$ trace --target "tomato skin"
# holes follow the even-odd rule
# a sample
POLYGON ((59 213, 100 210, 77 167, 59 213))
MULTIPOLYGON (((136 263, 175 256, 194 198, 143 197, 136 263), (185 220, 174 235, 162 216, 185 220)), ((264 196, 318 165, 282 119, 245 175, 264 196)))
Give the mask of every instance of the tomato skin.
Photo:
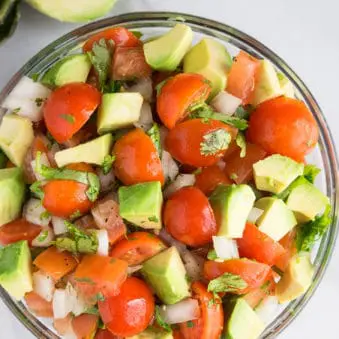
POLYGON ((262 263, 272 266, 276 264, 280 257, 285 254, 285 250, 282 245, 272 239, 264 233, 259 230, 254 224, 247 223, 242 238, 237 240, 239 252, 240 257, 244 257, 255 260, 262 263))
POLYGON ((91 51, 95 42, 99 42, 101 39, 110 40, 114 41, 115 46, 120 46, 133 47, 141 45, 141 41, 130 31, 123 27, 112 27, 114 28, 109 28, 100 32, 96 34, 86 41, 83 47, 83 51, 86 52, 91 51))
POLYGON ((107 328, 114 334, 123 337, 127 337, 135 335, 145 330, 148 326, 153 317, 155 305, 154 298, 150 289, 142 280, 134 277, 128 277, 121 287, 119 294, 98 303, 100 315, 107 328))
POLYGON ((123 339, 122 337, 118 336, 116 336, 108 330, 106 329, 99 329, 96 334, 95 339, 123 339))
POLYGON ((263 285, 271 275, 271 271, 270 266, 265 264, 250 260, 246 259, 232 259, 222 262, 210 261, 206 261, 204 267, 204 276, 207 280, 211 280, 216 278, 225 273, 230 273, 238 275, 248 284, 247 288, 237 291, 237 294, 244 294, 250 291, 263 285))
POLYGON ((47 100, 43 107, 44 119, 48 130, 56 141, 59 143, 63 143, 70 139, 76 132, 80 130, 94 112, 101 102, 101 94, 97 89, 90 85, 85 83, 70 83, 56 89, 47 100))
POLYGON ((212 193, 216 187, 220 184, 227 185, 231 185, 232 181, 228 178, 224 171, 223 171, 217 164, 212 166, 203 168, 201 172, 200 173, 196 175, 196 180, 194 186, 195 186, 201 190, 204 194, 208 195, 212 193))
POLYGON ((248 104, 251 100, 255 87, 257 73, 260 65, 260 61, 243 51, 240 51, 233 63, 228 76, 227 86, 226 90, 233 95, 243 100, 243 104, 248 104))
POLYGON ((178 124, 169 132, 166 138, 165 143, 166 148, 171 155, 177 160, 183 164, 198 167, 210 166, 214 164, 225 154, 226 150, 221 151, 214 155, 202 155, 200 152, 201 143, 204 141, 203 137, 207 134, 219 129, 223 129, 231 134, 232 138, 235 138, 238 130, 233 127, 216 120, 210 120, 206 123, 201 119, 191 119, 178 124))
POLYGON ((167 82, 163 85, 157 98, 157 111, 160 118, 163 123, 167 128, 172 129, 178 121, 182 120, 188 113, 190 106, 196 103, 205 101, 208 97, 211 91, 211 86, 207 80, 202 75, 190 73, 181 73, 165 81, 167 82))
POLYGON ((167 201, 164 208, 164 224, 168 232, 176 239, 190 246, 196 247, 206 245, 212 241, 212 236, 216 235, 217 231, 217 227, 212 208, 211 207, 205 195, 196 187, 184 187, 173 194, 167 201))
POLYGON ((133 130, 120 138, 115 144, 113 149, 113 153, 116 157, 114 164, 114 170, 117 177, 126 185, 131 185, 143 182, 155 181, 159 181, 164 185, 164 175, 160 159, 156 149, 150 137, 142 130, 138 128, 133 130))
POLYGON ((51 318, 53 317, 53 313, 52 302, 49 302, 44 299, 34 292, 30 292, 26 294, 24 298, 26 302, 27 306, 36 316, 41 317, 51 318))
POLYGON ((277 260, 276 265, 280 270, 285 271, 286 268, 291 258, 295 255, 297 251, 296 244, 296 228, 294 228, 294 229, 284 236, 279 242, 281 246, 285 249, 285 253, 280 257, 277 260))
POLYGON ((303 102, 295 99, 284 97, 279 97, 264 102, 257 107, 251 114, 247 134, 249 141, 261 146, 267 153, 272 154, 276 153, 290 157, 297 161, 302 162, 304 158, 314 147, 318 141, 319 135, 317 124, 311 113, 303 102))
POLYGON ((146 232, 135 232, 127 235, 127 239, 124 239, 120 241, 113 247, 109 256, 123 260, 127 262, 129 266, 137 265, 150 258, 166 248, 166 246, 158 237, 153 234, 146 232))
POLYGON ((86 339, 91 339, 93 338, 96 331, 99 318, 97 315, 86 314, 82 314, 78 316, 77 316, 72 319, 72 325, 75 335, 76 333, 77 338, 86 339))
POLYGON ((193 326, 188 326, 187 323, 183 323, 179 324, 181 333, 184 339, 219 339, 221 335, 223 329, 224 321, 224 315, 223 308, 221 303, 215 303, 211 304, 213 297, 212 293, 208 292, 205 286, 200 282, 194 282, 192 285, 193 297, 199 301, 201 312, 201 317, 198 319, 192 321, 193 326))
POLYGON ((31 244, 32 240, 38 236, 41 231, 41 227, 37 225, 33 224, 22 218, 13 221, 4 225, 0 227, 0 244, 3 245, 14 243, 21 240, 27 240, 31 244))

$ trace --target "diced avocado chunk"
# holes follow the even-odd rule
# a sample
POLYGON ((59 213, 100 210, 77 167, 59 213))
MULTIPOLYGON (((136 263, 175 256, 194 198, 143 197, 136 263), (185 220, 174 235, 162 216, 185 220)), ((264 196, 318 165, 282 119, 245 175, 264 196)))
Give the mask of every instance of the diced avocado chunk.
POLYGON ((173 339, 173 335, 172 332, 169 332, 153 327, 148 329, 147 329, 141 333, 138 334, 131 337, 127 337, 126 339, 173 339))
POLYGON ((283 96, 293 98, 295 97, 295 93, 293 84, 292 83, 286 76, 281 73, 278 73, 277 75, 278 77, 282 93, 283 96))
POLYGON ((85 162, 91 164, 102 165, 106 156, 110 154, 113 141, 112 134, 106 134, 88 142, 74 147, 60 151, 55 154, 55 160, 59 168, 72 163, 85 162))
POLYGON ((187 297, 190 296, 189 287, 186 277, 186 270, 176 247, 173 246, 148 260, 144 263, 141 272, 145 278, 147 280, 163 303, 168 304, 174 304, 187 297))
POLYGON ((33 291, 31 267, 31 256, 29 246, 27 241, 20 241, 6 246, 0 249, 0 284, 11 296, 17 300, 19 300, 24 297, 25 293, 33 291))
POLYGON ((306 181, 304 183, 292 189, 290 193, 286 202, 288 208, 294 212, 296 218, 299 223, 304 223, 314 219, 316 215, 322 212, 329 203, 328 197, 324 195, 321 191, 312 184, 306 181))
POLYGON ((277 194, 281 193, 284 190, 299 176, 303 174, 304 168, 304 164, 295 161, 288 157, 275 154, 262 160, 258 162, 253 165, 254 178, 257 189, 270 192, 277 194))
POLYGON ((218 185, 210 197, 209 200, 215 215, 216 221, 219 228, 217 236, 225 236, 229 238, 241 238, 245 227, 247 218, 253 206, 255 199, 255 194, 249 185, 229 185, 231 186, 218 185))
POLYGON ((121 217, 134 224, 143 228, 150 229, 160 229, 162 225, 161 218, 161 212, 163 199, 161 187, 161 183, 157 181, 155 182, 149 182, 137 184, 130 186, 124 186, 120 187, 118 192, 119 198, 119 212, 121 217))
POLYGON ((131 126, 139 120, 143 101, 143 96, 139 93, 108 93, 103 95, 101 104, 98 113, 97 128, 98 126, 98 133, 101 134, 118 129, 131 126))
POLYGON ((292 211, 288 209, 286 205, 283 200, 271 197, 260 198, 255 204, 255 207, 260 209, 264 211, 262 215, 258 218, 256 223, 259 228, 259 230, 266 234, 276 241, 278 241, 285 236, 288 232, 292 230, 297 223, 297 221, 292 211))
POLYGON ((25 185, 21 168, 9 168, 7 169, 1 169, 0 172, 0 226, 5 224, 19 217, 24 200, 25 194, 25 185))
POLYGON ((309 254, 302 253, 295 256, 291 259, 283 276, 276 286, 276 295, 280 303, 283 303, 291 301, 297 298, 307 291, 311 284, 314 272, 314 268, 311 263, 309 254))
POLYGON ((279 80, 276 72, 272 63, 265 59, 260 61, 260 65, 258 75, 258 79, 256 82, 252 103, 254 106, 258 105, 263 102, 268 100, 283 95, 281 88, 279 80))
POLYGON ((227 84, 227 75, 232 63, 232 59, 225 46, 213 39, 209 38, 204 38, 185 55, 183 63, 184 68, 184 72, 197 73, 202 75, 211 82, 212 88, 211 97, 213 97, 221 91, 225 89, 227 84))
POLYGON ((71 55, 64 58, 59 61, 48 70, 42 79, 42 83, 47 85, 59 87, 69 83, 76 82, 86 82, 89 73, 91 68, 91 62, 86 54, 79 54, 75 55, 71 55))
POLYGON ((231 313, 225 326, 223 337, 225 339, 258 339, 265 328, 264 324, 252 308, 248 304, 244 299, 238 298, 235 302, 234 308, 231 313))
POLYGON ((13 114, 5 115, 0 126, 0 147, 13 164, 20 167, 23 164, 25 156, 34 138, 34 134, 33 130, 32 123, 29 119, 13 114))
POLYGON ((147 62, 152 68, 156 70, 167 71, 174 71, 178 67, 187 51, 191 46, 193 37, 193 33, 191 28, 184 24, 179 23, 167 33, 155 39, 144 44, 144 49, 145 57, 147 62))

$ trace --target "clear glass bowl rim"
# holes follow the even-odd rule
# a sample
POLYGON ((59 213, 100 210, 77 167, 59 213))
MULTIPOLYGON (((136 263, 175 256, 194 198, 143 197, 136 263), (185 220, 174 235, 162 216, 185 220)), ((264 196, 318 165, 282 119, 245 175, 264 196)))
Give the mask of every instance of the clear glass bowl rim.
MULTIPOLYGON (((287 64, 277 55, 264 45, 252 37, 228 25, 210 19, 177 12, 134 12, 104 19, 85 25, 66 34, 50 44, 34 56, 15 74, 0 93, 0 104, 22 76, 42 71, 36 68, 53 53, 60 55, 68 52, 70 47, 76 47, 80 43, 96 32, 111 26, 123 25, 128 28, 161 27, 170 27, 179 22, 184 21, 195 30, 220 39, 229 40, 238 47, 251 53, 268 59, 289 78, 317 120, 320 131, 320 138, 319 143, 326 176, 326 189, 332 205, 333 223, 322 239, 315 261, 316 270, 312 285, 304 295, 290 304, 272 323, 267 326, 262 338, 274 338, 293 321, 301 310, 305 307, 321 281, 333 251, 338 231, 337 217, 339 209, 338 182, 338 160, 333 139, 323 114, 317 102, 305 84, 287 64)), ((38 338, 59 338, 24 307, 23 303, 15 301, 0 287, 0 296, 2 300, 17 318, 38 338)))

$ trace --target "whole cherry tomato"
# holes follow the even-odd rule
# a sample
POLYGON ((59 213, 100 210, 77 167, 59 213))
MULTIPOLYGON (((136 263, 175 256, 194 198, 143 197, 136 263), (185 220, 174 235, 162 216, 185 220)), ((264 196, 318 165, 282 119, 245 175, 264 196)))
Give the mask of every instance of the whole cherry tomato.
POLYGON ((213 211, 205 195, 196 187, 184 187, 173 194, 167 201, 164 208, 164 223, 167 230, 174 238, 190 246, 202 246, 212 242, 212 236, 216 235, 217 231, 217 227, 213 211))
POLYGON ((295 99, 284 97, 280 97, 263 102, 251 114, 247 134, 248 140, 260 146, 271 155, 276 153, 290 157, 297 161, 302 162, 304 158, 314 147, 318 143, 319 133, 317 124, 311 113, 303 102, 295 99))

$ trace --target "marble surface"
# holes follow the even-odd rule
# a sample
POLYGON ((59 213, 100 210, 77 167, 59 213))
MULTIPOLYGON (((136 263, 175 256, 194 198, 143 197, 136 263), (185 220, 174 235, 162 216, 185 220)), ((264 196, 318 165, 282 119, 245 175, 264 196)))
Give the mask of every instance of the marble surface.
MULTIPOLYGON (((324 112, 337 145, 339 147, 338 81, 339 77, 339 21, 337 15, 339 6, 337 0, 324 0, 320 1, 310 0, 261 0, 257 1, 249 0, 230 1, 222 0, 120 0, 110 15, 143 10, 177 11, 191 13, 227 23, 255 37, 271 48, 287 62, 307 84, 317 99, 324 112)), ((0 89, 4 86, 13 74, 33 55, 49 43, 78 25, 61 23, 41 15, 26 5, 22 5, 22 17, 18 29, 13 37, 0 47, 0 89)), ((301 315, 278 337, 282 339, 298 339, 302 337, 310 339, 326 338, 327 339, 338 339, 338 314, 339 294, 338 290, 339 272, 339 252, 337 248, 321 285, 301 315)), ((34 337, 11 314, 0 301, 0 338, 13 339, 29 339, 34 337)))

